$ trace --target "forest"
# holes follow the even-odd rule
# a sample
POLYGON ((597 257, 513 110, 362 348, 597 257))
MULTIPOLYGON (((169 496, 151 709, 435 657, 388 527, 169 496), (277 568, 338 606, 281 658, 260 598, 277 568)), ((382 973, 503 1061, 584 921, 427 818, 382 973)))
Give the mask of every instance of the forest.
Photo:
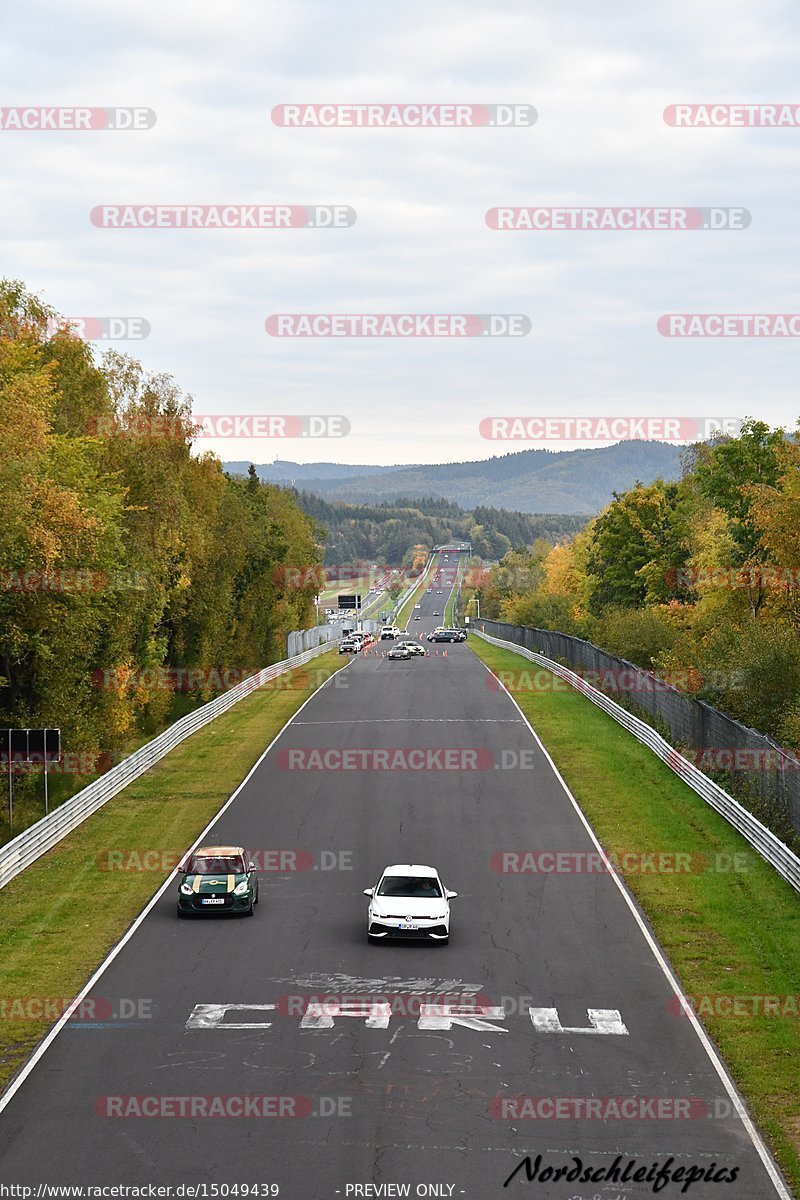
POLYGON ((216 456, 192 451, 191 400, 168 375, 146 373, 139 362, 111 350, 97 363, 92 349, 19 282, 0 283, 0 416, 4 433, 0 455, 0 727, 61 727, 64 750, 86 762, 98 754, 108 761, 165 724, 179 711, 220 691, 220 682, 284 657, 286 632, 309 623, 321 560, 318 532, 288 491, 248 478, 227 478, 216 456))
POLYGON ((541 540, 529 551, 511 551, 493 568, 473 573, 471 584, 481 599, 481 615, 519 624, 557 630, 587 639, 611 652, 654 671, 791 749, 800 745, 800 438, 750 418, 738 435, 695 444, 685 452, 683 476, 676 482, 642 483, 616 495, 611 503, 569 541, 554 545, 541 540))
POLYGON ((325 532, 325 566, 335 566, 367 560, 390 566, 410 565, 419 546, 429 549, 450 540, 468 540, 475 554, 490 562, 501 558, 510 551, 524 549, 540 539, 552 544, 579 530, 586 523, 583 516, 521 513, 481 506, 470 512, 441 497, 405 498, 374 504, 356 504, 324 500, 312 492, 296 492, 299 505, 325 532))

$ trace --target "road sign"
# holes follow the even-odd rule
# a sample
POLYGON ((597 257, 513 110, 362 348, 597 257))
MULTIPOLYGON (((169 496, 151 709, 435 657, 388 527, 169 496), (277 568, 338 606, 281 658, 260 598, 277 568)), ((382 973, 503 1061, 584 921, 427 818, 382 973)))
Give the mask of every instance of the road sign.
POLYGON ((361 604, 361 595, 338 595, 338 608, 341 610, 354 610, 360 608, 361 604))
POLYGON ((13 833, 13 763, 42 763, 44 767, 44 787, 45 815, 49 813, 47 763, 59 761, 61 757, 60 729, 10 729, 0 730, 0 762, 6 763, 8 768, 8 786, 9 828, 13 833))
POLYGON ((0 762, 40 763, 57 761, 61 758, 60 729, 5 729, 0 732, 0 762))

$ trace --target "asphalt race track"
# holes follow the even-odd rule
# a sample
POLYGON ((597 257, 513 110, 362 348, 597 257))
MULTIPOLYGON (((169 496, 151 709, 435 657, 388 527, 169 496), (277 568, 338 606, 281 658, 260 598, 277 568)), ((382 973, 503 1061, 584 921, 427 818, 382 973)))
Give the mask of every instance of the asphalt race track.
MULTIPOLYGON (((0 1181, 6 1184, 277 1184, 284 1200, 409 1194, 486 1200, 504 1195, 612 1200, 655 1194, 652 1181, 598 1182, 548 1178, 546 1168, 619 1166, 693 1168, 723 1176, 718 1182, 668 1183, 658 1196, 758 1200, 781 1195, 690 1019, 677 1013, 671 983, 613 877, 601 871, 522 874, 499 871, 502 852, 547 851, 597 852, 590 834, 513 702, 465 644, 430 644, 428 657, 389 662, 386 642, 360 655, 307 703, 250 777, 204 841, 244 844, 268 866, 261 875, 261 900, 254 918, 177 920, 173 881, 92 989, 101 1019, 68 1021, 0 1114, 0 1181), (421 862, 437 866, 447 887, 454 889, 450 945, 367 944, 365 888, 392 862, 421 862), (169 1115, 167 1097, 230 1105, 257 1096, 270 1116, 169 1115), (611 1098, 643 1106, 637 1118, 585 1114, 580 1103, 611 1098), (534 1182, 521 1170, 504 1190, 504 1182, 526 1154, 543 1156, 534 1182), (403 751, 407 769, 382 769, 374 751, 403 751), (310 751, 332 750, 321 770, 310 751), (360 769, 340 769, 344 749, 360 769), (407 1193, 380 1185, 412 1185, 407 1193)), ((442 621, 448 584, 441 595, 425 594, 415 637, 442 621)), ((172 1100, 172 1112, 185 1111, 188 1100, 172 1100)))

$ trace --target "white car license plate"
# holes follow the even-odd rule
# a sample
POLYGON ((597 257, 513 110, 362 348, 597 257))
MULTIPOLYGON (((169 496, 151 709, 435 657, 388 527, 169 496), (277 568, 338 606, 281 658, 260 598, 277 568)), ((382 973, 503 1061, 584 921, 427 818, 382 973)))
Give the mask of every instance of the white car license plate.
POLYGON ((201 903, 205 905, 213 905, 224 904, 224 897, 211 897, 209 898, 202 898, 201 903))
POLYGON ((402 929, 411 930, 417 930, 421 927, 417 924, 409 923, 401 923, 399 927, 402 929))

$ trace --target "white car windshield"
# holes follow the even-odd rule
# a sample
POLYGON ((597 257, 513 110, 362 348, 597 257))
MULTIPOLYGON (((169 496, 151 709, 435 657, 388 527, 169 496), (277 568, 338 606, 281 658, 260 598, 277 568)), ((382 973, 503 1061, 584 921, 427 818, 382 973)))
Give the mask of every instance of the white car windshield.
POLYGON ((379 896, 417 898, 423 899, 441 897, 442 892, 438 882, 434 877, 394 876, 386 876, 381 883, 378 892, 379 896))

